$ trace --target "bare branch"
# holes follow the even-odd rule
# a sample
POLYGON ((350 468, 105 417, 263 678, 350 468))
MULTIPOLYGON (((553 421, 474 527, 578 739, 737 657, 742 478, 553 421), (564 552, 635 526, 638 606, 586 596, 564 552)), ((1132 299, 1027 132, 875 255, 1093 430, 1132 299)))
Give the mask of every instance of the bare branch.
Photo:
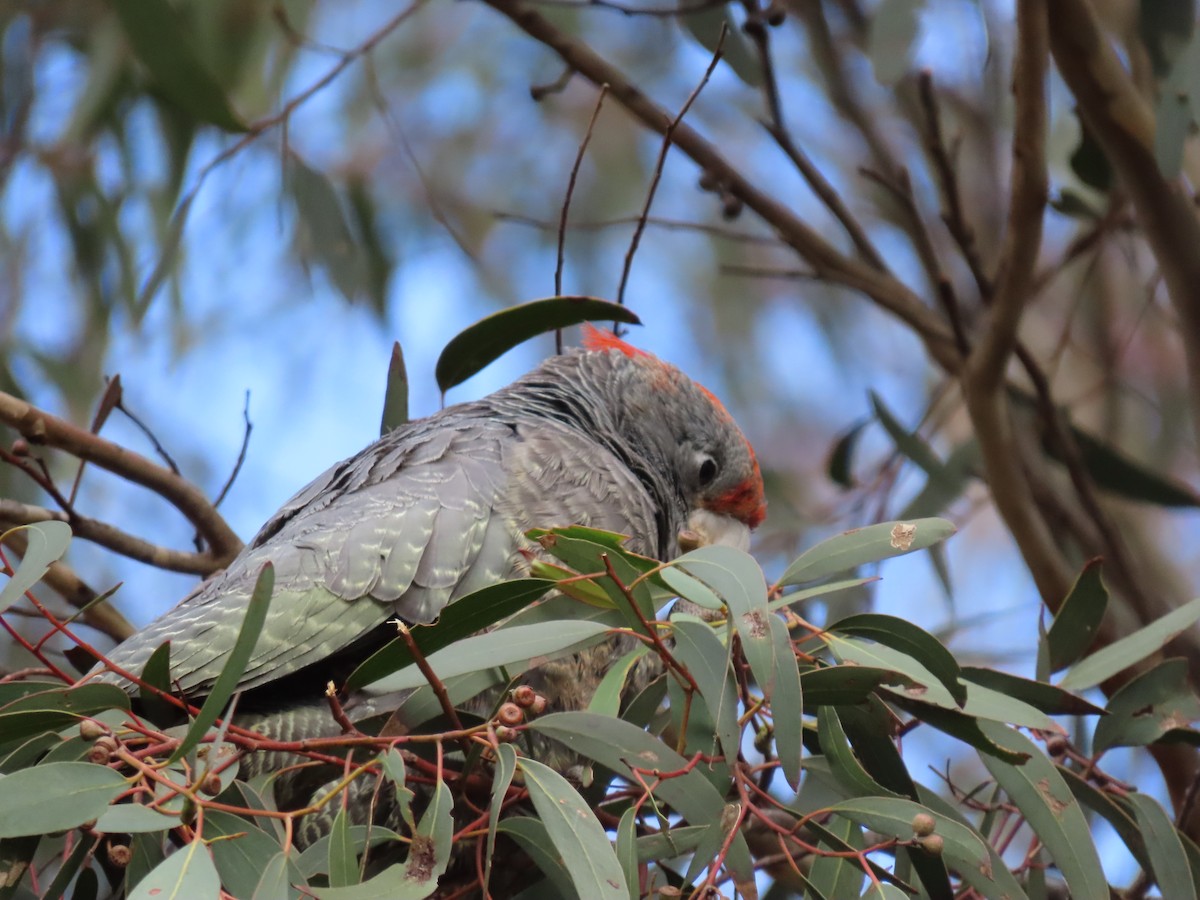
POLYGON ((1200 227, 1190 196, 1182 183, 1164 180, 1153 153, 1155 127, 1154 116, 1115 53, 1098 22, 1092 5, 1082 0, 1063 0, 1050 18, 1050 44, 1058 70, 1074 96, 1084 121, 1101 145, 1130 196, 1139 221, 1162 272, 1168 293, 1183 326, 1178 330, 1185 350, 1191 389, 1189 393, 1196 443, 1200 446, 1200 252, 1200 227))
POLYGON ((0 497, 0 521, 16 524, 29 524, 48 521, 60 521, 69 524, 75 537, 91 542, 124 556, 164 570, 199 575, 207 575, 223 567, 229 560, 216 558, 210 553, 205 553, 176 550, 151 543, 101 521, 78 515, 73 515, 0 497))
MULTIPOLYGON (((931 357, 951 372, 958 372, 959 360, 952 334, 934 311, 905 286, 892 277, 843 254, 771 194, 755 186, 712 145, 686 123, 679 123, 672 136, 673 143, 702 169, 775 229, 783 241, 801 255, 820 277, 864 293, 877 304, 906 323, 922 339, 931 357)), ((623 73, 593 51, 591 47, 557 28, 524 0, 485 0, 489 5, 512 20, 522 30, 557 53, 569 65, 597 85, 609 83, 612 96, 648 128, 662 136, 674 119, 645 95, 623 73)))
POLYGON ((41 410, 9 394, 0 392, 0 420, 20 432, 31 444, 55 447, 149 489, 171 503, 196 527, 209 543, 213 558, 219 567, 241 551, 242 542, 198 488, 178 475, 144 457, 41 410))

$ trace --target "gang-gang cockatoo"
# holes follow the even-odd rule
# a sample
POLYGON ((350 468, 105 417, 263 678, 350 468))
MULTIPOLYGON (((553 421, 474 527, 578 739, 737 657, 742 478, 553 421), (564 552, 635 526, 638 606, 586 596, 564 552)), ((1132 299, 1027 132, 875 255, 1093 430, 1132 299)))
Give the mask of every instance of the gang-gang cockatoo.
MULTIPOLYGON (((549 359, 522 379, 482 399, 453 406, 397 428, 349 459, 337 464, 289 500, 227 568, 107 655, 113 665, 138 675, 155 649, 169 639, 171 682, 193 699, 208 693, 229 657, 258 574, 268 560, 275 568, 275 586, 264 628, 238 686, 243 693, 238 709, 261 717, 308 702, 311 714, 292 718, 289 737, 319 716, 332 722, 322 694, 328 681, 340 682, 356 664, 397 634, 392 619, 428 624, 447 606, 477 589, 526 572, 532 543, 523 534, 530 528, 578 524, 625 534, 631 550, 668 561, 680 553, 679 534, 693 531, 706 542, 744 545, 765 514, 762 477, 753 450, 720 401, 677 369, 606 333, 589 327, 583 349, 549 359)), ((532 679, 552 710, 585 708, 613 653, 602 644, 567 660, 572 677, 532 679)), ((132 684, 110 670, 95 676, 133 690, 132 684)))

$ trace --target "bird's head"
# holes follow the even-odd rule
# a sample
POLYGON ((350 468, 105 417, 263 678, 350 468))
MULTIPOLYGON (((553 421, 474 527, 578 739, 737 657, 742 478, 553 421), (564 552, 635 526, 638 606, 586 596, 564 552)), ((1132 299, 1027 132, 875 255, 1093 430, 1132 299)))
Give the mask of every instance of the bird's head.
POLYGON ((645 475, 663 479, 683 521, 682 549, 694 544, 719 543, 747 547, 750 530, 762 523, 767 511, 762 477, 755 452, 727 410, 713 394, 670 365, 604 331, 586 326, 584 349, 609 356, 619 383, 620 404, 616 422, 621 434, 656 470, 645 475))

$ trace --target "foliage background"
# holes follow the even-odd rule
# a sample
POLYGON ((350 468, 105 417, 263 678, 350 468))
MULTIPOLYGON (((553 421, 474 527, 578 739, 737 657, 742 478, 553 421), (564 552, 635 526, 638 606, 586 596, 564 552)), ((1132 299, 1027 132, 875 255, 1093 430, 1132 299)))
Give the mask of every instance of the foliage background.
MULTIPOLYGON (((91 419, 106 376, 120 373, 126 401, 210 497, 219 492, 239 452, 245 391, 255 432, 223 512, 243 539, 299 485, 376 436, 391 341, 405 348, 414 415, 438 408, 432 365, 444 342, 483 313, 554 291, 556 219, 598 92, 580 76, 535 103, 529 88, 557 80, 563 64, 486 3, 425 3, 392 29, 397 3, 240 0, 174 4, 180 33, 158 32, 193 105, 165 86, 126 3, 15 1, 0 9, 0 329, 3 388, 83 425, 91 419), (210 170, 241 138, 210 123, 224 115, 178 61, 191 53, 242 123, 275 123, 210 170), (346 61, 345 69, 294 109, 284 106, 346 61)), ((953 384, 908 327, 835 278, 792 277, 800 262, 748 209, 726 222, 722 197, 700 188, 701 171, 677 149, 668 155, 651 214, 689 227, 649 226, 633 263, 626 299, 647 325, 630 339, 685 369, 720 394, 759 450, 767 474, 772 512, 755 549, 770 574, 818 537, 902 513, 927 480, 878 424, 861 433, 850 491, 829 480, 828 458, 839 437, 871 411, 870 390, 910 430, 918 425, 943 460, 972 433, 953 384)), ((841 2, 774 5, 788 20, 769 34, 782 123, 843 198, 896 276, 936 309, 937 293, 896 196, 870 176, 908 170, 917 207, 972 331, 987 324, 964 252, 938 218, 945 192, 922 138, 917 72, 931 74, 976 250, 989 268, 1000 256, 1009 198, 1014 10, 1008 2, 841 2)), ((1046 159, 1052 203, 1042 219, 1041 288, 1026 309, 1020 334, 1050 374, 1054 397, 1077 425, 1160 475, 1196 484, 1195 391, 1188 388, 1179 316, 1123 190, 1109 191, 1083 155, 1074 94, 1051 69, 1046 159)), ((961 527, 946 551, 949 596, 926 558, 887 563, 882 582, 838 611, 870 606, 945 632, 960 659, 1031 674, 1040 600, 1022 557, 979 480, 961 481, 936 505, 961 527)), ((566 231, 563 292, 613 296, 662 143, 609 97, 600 111, 571 201, 571 221, 622 224, 566 231)), ((738 28, 726 37, 725 58, 687 116, 737 167, 847 253, 852 245, 759 121, 771 115, 750 39, 738 28)), ((585 39, 668 111, 678 110, 701 79, 722 6, 706 6, 682 27, 667 14, 627 15, 607 2, 538 4, 552 23, 585 39)), ((1125 598, 1116 619, 1126 624, 1162 614, 1200 580, 1195 506, 1171 508, 1104 496, 1156 608, 1125 598)), ((1188 88, 1192 4, 1096 3, 1101 22, 1151 106, 1165 83, 1188 88)), ((82 482, 79 508, 168 546, 188 546, 192 529, 154 496, 93 469, 82 482)), ((76 540, 70 562, 98 590, 124 580, 116 603, 137 624, 183 595, 192 579, 133 564, 76 540)), ((512 352, 446 398, 477 396, 511 380, 554 347, 548 337, 512 352)), ((1191 171, 1187 105, 1160 109, 1158 163, 1191 171)), ((1121 751, 1114 773, 1143 786, 1159 777, 1146 756, 1121 751)), ((25 477, 4 468, 0 495, 45 502, 25 477)), ((103 434, 149 452, 145 438, 118 413, 103 434)), ((1077 569, 1095 550, 1063 537, 1063 556, 1077 569)), ((1128 862, 1112 840, 1102 855, 1119 881, 1128 862)), ((728 7, 737 25, 753 5, 728 7)))

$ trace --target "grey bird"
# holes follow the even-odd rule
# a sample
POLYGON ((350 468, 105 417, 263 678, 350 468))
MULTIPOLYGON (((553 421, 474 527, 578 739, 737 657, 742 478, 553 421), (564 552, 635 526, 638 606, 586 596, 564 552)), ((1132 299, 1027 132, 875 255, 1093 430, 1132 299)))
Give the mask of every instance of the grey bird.
MULTIPOLYGON (((269 733, 316 728, 316 718, 333 724, 322 697, 327 681, 340 682, 356 664, 395 635, 394 618, 415 624, 431 622, 448 605, 486 585, 527 572, 529 555, 538 548, 523 535, 530 528, 579 524, 629 535, 629 549, 668 561, 680 553, 680 533, 694 531, 705 542, 744 545, 765 514, 762 477, 753 450, 721 402, 678 370, 606 333, 589 328, 584 349, 554 357, 505 389, 395 429, 356 455, 330 468, 285 504, 228 567, 107 655, 113 667, 138 676, 156 647, 170 640, 170 680, 192 699, 208 693, 229 657, 260 569, 269 561, 275 568, 275 587, 265 625, 239 684, 242 711, 257 712, 269 733), (282 726, 269 722, 272 712, 294 706, 297 697, 312 704, 282 726)), ((577 656, 572 664, 581 677, 548 679, 540 687, 552 709, 583 709, 600 681, 612 651, 602 646, 577 656)), ((100 666, 88 677, 135 689, 123 675, 100 666)))

